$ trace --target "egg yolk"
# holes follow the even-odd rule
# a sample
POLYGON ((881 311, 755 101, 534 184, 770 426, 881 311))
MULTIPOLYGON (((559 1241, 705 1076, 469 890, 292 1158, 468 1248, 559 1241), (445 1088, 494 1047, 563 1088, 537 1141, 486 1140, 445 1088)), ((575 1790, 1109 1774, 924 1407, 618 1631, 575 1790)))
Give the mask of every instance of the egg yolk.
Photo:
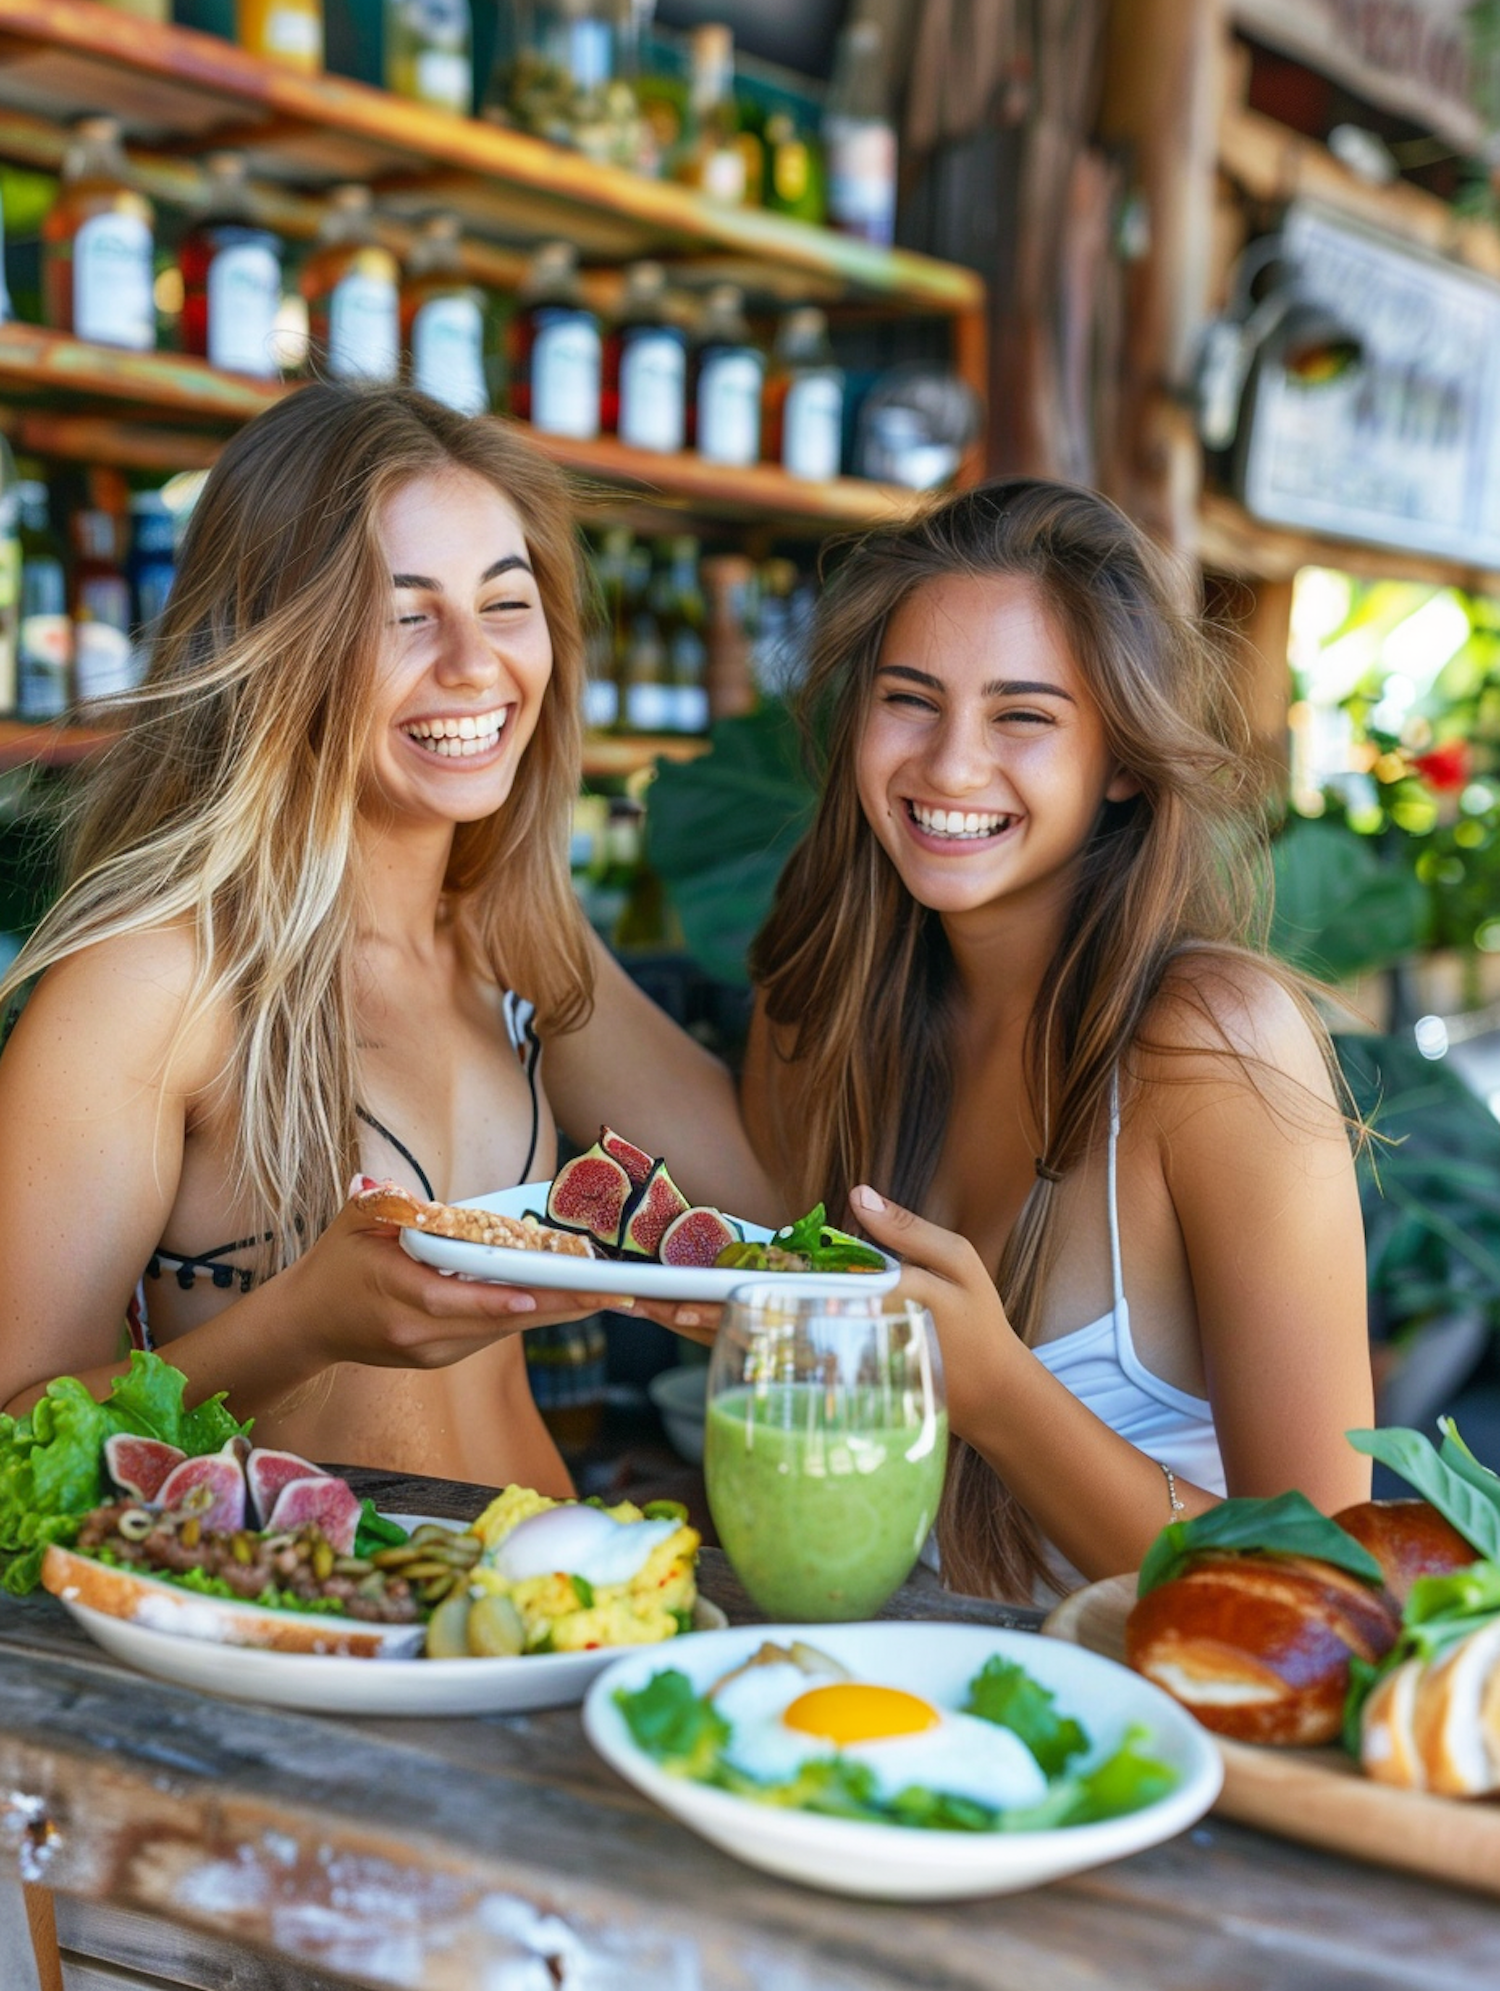
POLYGON ((919 1733, 939 1725, 941 1718, 936 1708, 921 1698, 903 1690, 872 1684, 838 1683, 811 1689, 790 1703, 782 1716, 786 1727, 822 1738, 840 1746, 919 1733))

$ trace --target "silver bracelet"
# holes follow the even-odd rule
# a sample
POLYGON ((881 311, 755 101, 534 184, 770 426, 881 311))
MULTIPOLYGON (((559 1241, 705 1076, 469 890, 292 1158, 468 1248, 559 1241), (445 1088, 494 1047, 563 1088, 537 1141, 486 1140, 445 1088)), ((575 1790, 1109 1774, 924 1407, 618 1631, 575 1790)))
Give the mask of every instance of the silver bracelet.
POLYGON ((1186 1511, 1185 1506, 1178 1496, 1175 1476, 1171 1468, 1163 1462, 1158 1461, 1165 1478, 1170 1501, 1171 1514, 1175 1521, 1176 1516, 1186 1511))

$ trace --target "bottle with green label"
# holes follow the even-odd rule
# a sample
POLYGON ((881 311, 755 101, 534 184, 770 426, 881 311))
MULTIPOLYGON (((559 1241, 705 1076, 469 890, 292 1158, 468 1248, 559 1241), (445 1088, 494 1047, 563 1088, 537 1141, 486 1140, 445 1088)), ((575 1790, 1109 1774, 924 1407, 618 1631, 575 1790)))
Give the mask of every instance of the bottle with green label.
POLYGON ((52 529, 47 486, 39 479, 25 478, 18 485, 21 565, 18 635, 18 717, 46 723, 65 717, 72 696, 73 627, 69 612, 66 572, 62 546, 52 529))
POLYGON ((363 184, 349 184, 334 188, 316 249, 303 267, 299 284, 308 306, 311 353, 333 378, 391 381, 398 377, 400 362, 399 303, 399 269, 395 255, 379 242, 375 232, 371 194, 363 184))
POLYGON ((384 0, 384 63, 386 87, 395 94, 465 117, 471 109, 473 82, 471 51, 472 25, 470 0, 384 0))
POLYGON ((401 295, 401 320, 412 385, 467 416, 485 412, 490 402, 484 362, 485 305, 481 292, 465 279, 457 218, 442 213, 429 218, 409 255, 401 295))

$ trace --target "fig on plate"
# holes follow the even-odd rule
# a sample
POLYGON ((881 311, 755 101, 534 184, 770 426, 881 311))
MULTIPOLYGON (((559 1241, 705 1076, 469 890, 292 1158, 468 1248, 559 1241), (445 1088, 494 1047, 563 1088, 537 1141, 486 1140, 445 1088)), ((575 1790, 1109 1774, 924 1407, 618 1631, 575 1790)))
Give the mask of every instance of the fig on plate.
POLYGON ((649 1179, 653 1165, 653 1158, 605 1125, 601 1129, 597 1148, 622 1166, 634 1186, 641 1186, 649 1179))
POLYGON ((245 1467, 252 1511, 260 1526, 265 1527, 282 1488, 296 1479, 325 1477, 318 1466, 294 1454, 269 1448, 256 1448, 251 1451, 245 1467))
POLYGON ((705 1207, 692 1207, 672 1221, 662 1236, 658 1256, 664 1265, 683 1267, 713 1267, 721 1252, 741 1239, 736 1226, 719 1211, 705 1207))
POLYGON ((606 1246, 619 1246, 626 1210, 632 1194, 632 1183, 622 1164, 596 1149, 565 1163, 557 1173, 549 1190, 545 1213, 548 1223, 562 1229, 591 1236, 606 1246))
POLYGON ((627 1211, 620 1241, 623 1254, 628 1257, 653 1260, 657 1258, 662 1240, 669 1226, 689 1209, 687 1200, 672 1181, 663 1162, 656 1162, 645 1182, 637 1188, 627 1211))
POLYGON ((188 1509, 199 1517, 203 1531, 235 1532, 245 1527, 247 1504, 246 1477, 237 1457, 227 1447, 218 1453, 185 1459, 174 1467, 157 1489, 156 1503, 167 1509, 188 1509))
POLYGON ((307 1527, 317 1527, 339 1555, 352 1554, 362 1503, 345 1481, 330 1475, 320 1474, 286 1482, 277 1496, 266 1526, 271 1533, 296 1532, 307 1527))
POLYGON ((119 1490, 147 1503, 154 1502, 160 1488, 175 1466, 183 1462, 187 1455, 180 1448, 162 1441, 127 1433, 114 1433, 106 1439, 104 1446, 105 1463, 110 1479, 119 1490))

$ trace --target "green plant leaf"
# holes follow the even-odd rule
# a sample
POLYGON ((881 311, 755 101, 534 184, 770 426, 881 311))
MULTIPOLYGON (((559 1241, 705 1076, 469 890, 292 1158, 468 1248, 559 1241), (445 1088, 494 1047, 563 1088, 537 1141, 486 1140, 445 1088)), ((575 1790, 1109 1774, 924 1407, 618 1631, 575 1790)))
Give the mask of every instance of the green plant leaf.
POLYGON ((1444 1516, 1483 1559, 1500 1559, 1500 1480, 1496 1480, 1496 1494, 1444 1461, 1423 1432, 1398 1427, 1384 1430, 1354 1430, 1345 1434, 1356 1450, 1379 1461, 1403 1479, 1444 1516))
POLYGON ((1296 967, 1337 980, 1403 959, 1422 943, 1428 920, 1428 893, 1408 865, 1383 856, 1372 838, 1361 836, 1339 822, 1292 817, 1273 843, 1275 906, 1271 938, 1272 951, 1296 967))
POLYGON ((1086 1751, 1090 1740, 1078 1721, 1060 1716, 1055 1709, 1056 1695, 1031 1678, 1019 1664, 1007 1662, 996 1655, 989 1658, 971 1682, 965 1711, 1017 1735, 1032 1753, 1049 1781, 1062 1773, 1072 1759, 1086 1751))
POLYGON ((1142 1562, 1137 1596, 1143 1596, 1182 1573, 1196 1556, 1212 1552, 1267 1553, 1312 1557, 1332 1564, 1374 1585, 1383 1583, 1383 1571, 1373 1556, 1299 1492, 1290 1491, 1269 1499, 1229 1498, 1191 1519, 1169 1524, 1153 1542, 1142 1562))

